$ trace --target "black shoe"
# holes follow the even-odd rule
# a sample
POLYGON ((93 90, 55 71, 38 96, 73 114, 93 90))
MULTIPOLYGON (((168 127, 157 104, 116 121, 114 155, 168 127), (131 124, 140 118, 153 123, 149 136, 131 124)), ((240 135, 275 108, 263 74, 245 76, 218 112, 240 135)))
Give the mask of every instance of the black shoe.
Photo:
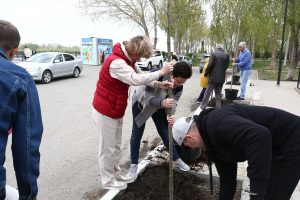
POLYGON ((238 97, 237 96, 236 100, 246 100, 244 98, 238 97))

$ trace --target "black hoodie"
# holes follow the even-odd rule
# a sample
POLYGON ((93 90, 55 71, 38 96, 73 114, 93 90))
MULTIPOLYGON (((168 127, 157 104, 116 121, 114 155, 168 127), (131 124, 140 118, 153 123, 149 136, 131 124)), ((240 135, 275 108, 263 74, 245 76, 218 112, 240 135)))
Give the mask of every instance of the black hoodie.
POLYGON ((200 115, 194 119, 208 151, 208 158, 212 160, 215 164, 220 177, 220 194, 219 199, 233 199, 235 191, 236 183, 237 163, 248 160, 248 176, 250 180, 250 192, 257 194, 263 198, 265 194, 271 166, 272 160, 282 165, 287 165, 291 163, 296 159, 300 159, 300 117, 279 109, 259 106, 235 105, 230 105, 217 109, 209 109, 202 111, 200 115))

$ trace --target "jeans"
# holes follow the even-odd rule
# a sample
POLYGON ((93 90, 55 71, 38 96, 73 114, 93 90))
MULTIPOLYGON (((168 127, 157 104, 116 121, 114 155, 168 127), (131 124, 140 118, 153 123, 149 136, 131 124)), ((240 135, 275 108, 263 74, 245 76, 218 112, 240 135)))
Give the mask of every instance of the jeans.
POLYGON ((246 93, 247 83, 252 71, 253 70, 244 70, 242 71, 241 72, 241 87, 240 98, 245 98, 246 94, 245 96, 246 93))
MULTIPOLYGON (((135 118, 141 111, 141 107, 140 109, 139 105, 137 101, 132 107, 133 119, 133 124, 131 137, 130 142, 131 160, 131 164, 138 164, 140 145, 140 144, 143 134, 145 128, 145 124, 143 125, 139 128, 138 127, 135 122, 135 118)), ((163 142, 164 146, 168 149, 169 145, 168 136, 168 123, 166 117, 165 110, 163 109, 159 109, 159 110, 155 112, 152 116, 152 118, 155 124, 157 130, 163 142)), ((173 160, 175 160, 179 159, 178 155, 176 151, 174 141, 173 142, 173 160)))

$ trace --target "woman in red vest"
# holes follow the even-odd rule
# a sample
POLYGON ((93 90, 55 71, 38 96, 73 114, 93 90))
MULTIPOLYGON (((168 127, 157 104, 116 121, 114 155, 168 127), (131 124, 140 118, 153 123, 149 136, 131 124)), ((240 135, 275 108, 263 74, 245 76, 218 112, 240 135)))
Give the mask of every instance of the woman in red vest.
POLYGON ((101 180, 104 189, 114 189, 121 190, 127 188, 127 183, 134 182, 133 178, 120 175, 120 168, 119 164, 121 156, 121 147, 122 131, 123 117, 127 106, 128 96, 128 90, 130 85, 146 85, 158 88, 165 88, 169 86, 169 82, 163 82, 155 81, 160 77, 172 71, 173 67, 170 63, 166 64, 163 68, 156 72, 152 73, 141 73, 141 70, 134 65, 141 57, 148 58, 153 54, 153 47, 149 39, 144 36, 136 36, 122 43, 118 43, 113 46, 112 53, 105 60, 100 71, 96 89, 93 101, 93 117, 99 132, 99 160, 101 180))

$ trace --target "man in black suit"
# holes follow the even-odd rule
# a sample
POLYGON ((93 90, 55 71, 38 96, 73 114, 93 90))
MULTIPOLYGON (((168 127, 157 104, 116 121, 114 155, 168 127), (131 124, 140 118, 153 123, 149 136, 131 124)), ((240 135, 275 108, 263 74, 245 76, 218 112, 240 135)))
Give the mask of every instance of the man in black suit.
POLYGON ((207 87, 203 100, 201 107, 204 111, 209 103, 209 99, 213 90, 215 91, 216 107, 217 108, 221 108, 221 93, 223 85, 225 81, 225 76, 226 70, 228 67, 230 59, 228 55, 224 52, 224 48, 222 44, 217 44, 216 47, 217 50, 213 53, 211 54, 208 66, 204 75, 205 77, 209 76, 208 86, 207 87))

